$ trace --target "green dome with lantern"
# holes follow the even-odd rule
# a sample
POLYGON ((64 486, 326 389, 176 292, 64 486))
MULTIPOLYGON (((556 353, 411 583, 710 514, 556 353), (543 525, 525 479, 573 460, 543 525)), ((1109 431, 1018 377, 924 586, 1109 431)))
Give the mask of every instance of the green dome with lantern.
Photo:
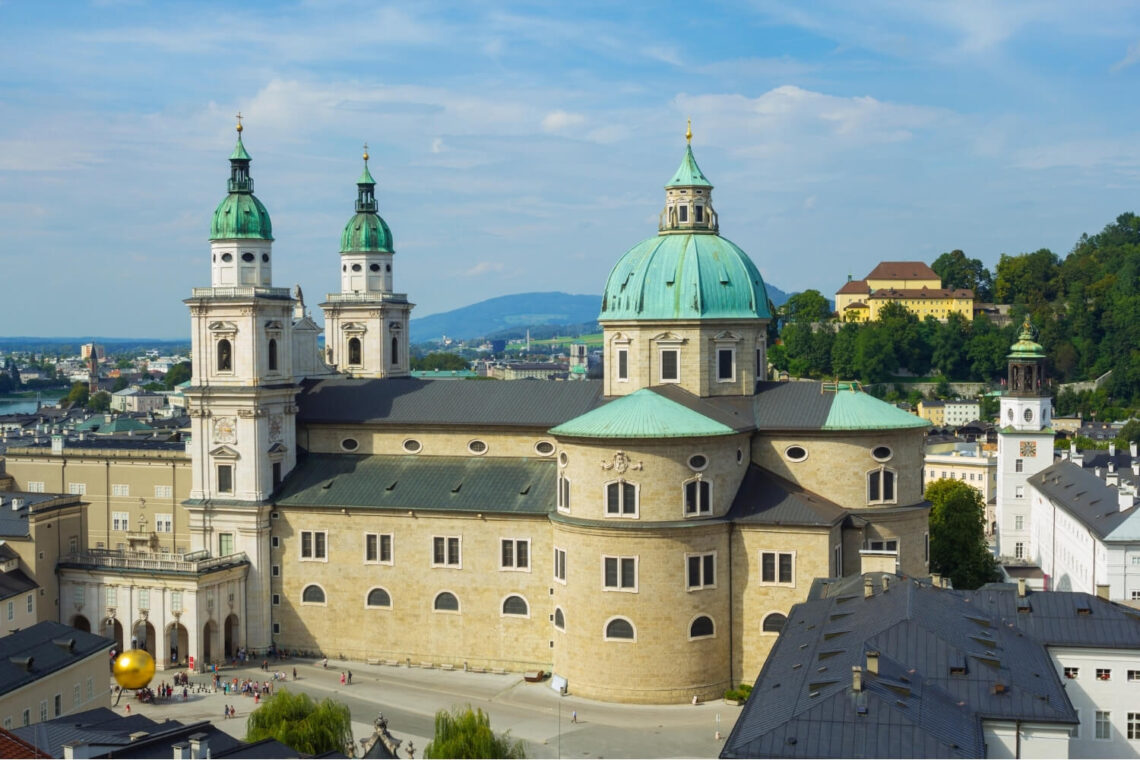
POLYGON ((231 164, 231 176, 228 182, 228 194, 219 204, 214 213, 211 225, 210 240, 247 239, 273 240, 270 216, 264 205, 253 194, 254 184, 249 172, 251 158, 245 149, 241 139, 242 126, 239 121, 237 127, 238 137, 237 144, 229 159, 231 164))
POLYGON ((340 253, 369 253, 373 252, 394 253, 392 234, 386 222, 377 214, 377 203, 375 197, 375 181, 369 171, 368 162, 369 156, 366 145, 364 155, 364 166, 361 176, 357 181, 358 193, 356 204, 356 213, 347 223, 342 233, 340 253))

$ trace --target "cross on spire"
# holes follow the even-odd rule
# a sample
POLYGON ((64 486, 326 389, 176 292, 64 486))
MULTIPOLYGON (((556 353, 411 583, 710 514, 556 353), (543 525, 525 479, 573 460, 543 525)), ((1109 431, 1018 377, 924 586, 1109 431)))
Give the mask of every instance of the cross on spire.
POLYGON ((237 123, 236 130, 239 134, 243 131, 243 127, 241 122, 243 117, 240 111, 236 115, 237 123))
POLYGON ((368 161, 369 157, 367 141, 363 145, 363 157, 364 161, 368 161))

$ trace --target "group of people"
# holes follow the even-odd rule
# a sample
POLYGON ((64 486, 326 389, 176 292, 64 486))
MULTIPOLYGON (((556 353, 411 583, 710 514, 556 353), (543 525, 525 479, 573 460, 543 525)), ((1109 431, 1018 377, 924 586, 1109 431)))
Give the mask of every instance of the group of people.
MULTIPOLYGON (((220 689, 227 695, 232 693, 255 697, 255 701, 259 701, 260 694, 271 695, 273 689, 271 681, 260 682, 253 679, 222 679, 215 674, 214 679, 214 691, 220 689)), ((283 681, 284 673, 274 674, 279 676, 283 681)))
POLYGON ((342 671, 340 677, 340 682, 342 686, 348 684, 352 684, 352 675, 351 671, 342 671))
POLYGON ((174 685, 168 684, 165 681, 160 683, 157 688, 157 697, 164 699, 169 699, 175 694, 175 685, 182 685, 182 700, 187 701, 189 692, 188 687, 189 682, 183 673, 174 675, 174 685))
POLYGON ((224 718, 227 719, 236 717, 236 712, 235 708, 231 705, 224 705, 224 718))

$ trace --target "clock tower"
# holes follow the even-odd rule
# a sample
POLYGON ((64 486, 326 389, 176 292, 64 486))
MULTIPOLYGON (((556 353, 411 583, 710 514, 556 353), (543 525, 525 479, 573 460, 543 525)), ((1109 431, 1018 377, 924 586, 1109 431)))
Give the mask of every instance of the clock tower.
POLYGON ((1050 426, 1051 400, 1048 394, 1045 372, 1045 356, 1042 346, 1034 340, 1034 330, 1028 316, 1008 357, 1007 393, 1001 398, 998 443, 998 490, 996 507, 998 559, 1031 561, 1035 555, 1031 543, 1030 508, 1026 485, 1027 479, 1053 463, 1053 431, 1050 426))

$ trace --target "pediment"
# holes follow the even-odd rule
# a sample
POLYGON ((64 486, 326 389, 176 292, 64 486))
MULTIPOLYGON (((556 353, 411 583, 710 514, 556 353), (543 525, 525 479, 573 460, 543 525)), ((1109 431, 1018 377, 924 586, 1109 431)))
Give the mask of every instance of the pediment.
POLYGON ((665 344, 678 345, 686 343, 686 339, 670 331, 666 331, 657 335, 652 338, 652 341, 658 344, 665 344))
POLYGON ((240 459, 240 453, 235 449, 225 444, 214 449, 209 452, 210 456, 215 458, 230 459, 240 459))
POLYGON ((235 323, 224 321, 214 321, 209 324, 208 329, 212 332, 223 332, 234 333, 239 329, 235 323))

